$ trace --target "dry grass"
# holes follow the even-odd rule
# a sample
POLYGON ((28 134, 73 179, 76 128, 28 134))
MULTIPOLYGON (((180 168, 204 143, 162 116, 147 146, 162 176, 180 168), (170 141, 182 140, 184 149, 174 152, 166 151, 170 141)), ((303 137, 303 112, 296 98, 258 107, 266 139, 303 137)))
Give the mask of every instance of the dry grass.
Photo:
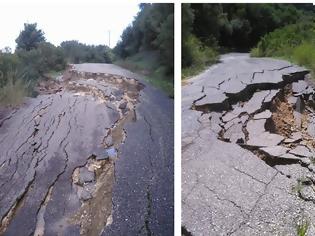
POLYGON ((22 79, 18 79, 17 74, 15 73, 9 73, 6 84, 1 88, 0 89, 0 105, 9 105, 14 106, 18 105, 22 103, 24 97, 28 95, 28 91, 27 87, 28 87, 23 81, 22 79))

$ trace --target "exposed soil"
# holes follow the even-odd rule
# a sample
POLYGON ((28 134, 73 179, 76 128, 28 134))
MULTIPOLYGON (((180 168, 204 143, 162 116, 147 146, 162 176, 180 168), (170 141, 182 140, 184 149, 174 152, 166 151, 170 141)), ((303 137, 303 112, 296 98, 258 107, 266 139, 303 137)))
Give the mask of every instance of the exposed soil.
MULTIPOLYGON (((115 159, 103 160, 96 160, 94 155, 91 157, 85 166, 91 171, 95 173, 95 183, 91 192, 92 197, 90 199, 83 201, 80 209, 69 221, 71 224, 80 224, 80 235, 99 235, 106 225, 112 224, 112 190, 115 176, 114 171, 115 159)), ((116 76, 109 76, 105 75, 104 77, 97 75, 94 80, 102 80, 106 79, 106 82, 118 87, 120 90, 125 91, 121 101, 114 103, 120 114, 120 119, 114 124, 112 128, 107 130, 106 136, 104 136, 103 144, 105 148, 113 147, 118 150, 126 137, 126 133, 123 127, 127 123, 136 119, 135 106, 139 95, 139 91, 144 87, 134 79, 123 78, 116 76), (119 106, 123 103, 127 103, 122 108, 119 106)), ((85 93, 91 93, 105 101, 112 98, 104 96, 101 92, 83 86, 79 89, 85 93)), ((75 173, 73 183, 78 188, 82 188, 82 186, 78 186, 75 173)), ((69 89, 73 89, 71 84, 69 89)), ((92 78, 96 75, 92 74, 92 78)), ((76 87, 74 89, 78 91, 76 87)))
MULTIPOLYGON (((106 225, 111 224, 112 206, 112 190, 114 179, 114 161, 112 160, 97 161, 94 159, 90 159, 90 160, 86 166, 87 166, 89 170, 94 172, 96 176, 96 180, 93 188, 92 195, 91 199, 84 201, 83 202, 79 211, 70 219, 69 218, 69 223, 74 224, 80 224, 80 235, 99 235, 106 225)), ((74 179, 74 187, 82 189, 82 186, 78 186, 76 181, 74 179)))
POLYGON ((290 86, 286 86, 282 92, 281 95, 276 97, 272 102, 270 109, 272 111, 272 115, 271 119, 272 123, 272 126, 274 133, 280 134, 285 137, 289 137, 293 131, 297 129, 294 118, 293 111, 294 110, 291 104, 288 103, 288 97, 292 96, 292 92, 290 88, 290 86))

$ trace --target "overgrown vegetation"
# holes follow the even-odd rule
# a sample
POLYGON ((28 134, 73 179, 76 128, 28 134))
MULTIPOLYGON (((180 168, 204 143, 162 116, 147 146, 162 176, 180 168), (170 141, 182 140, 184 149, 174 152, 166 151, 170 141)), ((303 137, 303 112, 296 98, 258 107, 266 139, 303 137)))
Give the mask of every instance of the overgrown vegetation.
POLYGON ((33 89, 39 79, 45 79, 47 73, 53 70, 59 71, 64 69, 66 65, 64 54, 61 48, 57 47, 50 43, 46 42, 43 31, 37 29, 37 24, 24 24, 24 30, 19 35, 16 40, 17 46, 15 52, 13 53, 9 50, 0 53, 0 69, 1 73, 0 82, 0 103, 3 104, 16 105, 21 102, 24 96, 28 95, 32 95, 33 89))
POLYGON ((29 24, 24 24, 24 29, 21 31, 16 40, 17 46, 13 53, 9 47, 0 52, 0 104, 13 105, 20 103, 25 95, 32 95, 34 88, 39 80, 48 79, 61 73, 69 63, 113 63, 114 60, 118 64, 136 72, 143 74, 146 80, 154 85, 163 89, 171 96, 173 96, 174 44, 174 9, 173 4, 139 4, 140 10, 131 25, 126 28, 121 36, 121 40, 113 50, 104 45, 87 45, 74 40, 61 42, 60 46, 56 46, 46 41, 44 32, 37 28, 37 23, 29 24))
POLYGON ((96 46, 83 44, 77 41, 73 40, 71 41, 65 41, 61 43, 61 47, 65 55, 65 58, 68 63, 75 63, 75 64, 87 62, 87 63, 91 62, 96 63, 112 63, 114 59, 114 55, 112 51, 109 47, 102 45, 98 45, 96 46))
MULTIPOLYGON (((314 12, 312 4, 182 4, 182 58, 183 78, 201 70, 206 66, 216 61, 219 52, 234 51, 248 51, 257 44, 261 37, 281 27, 299 22, 306 22, 314 19, 314 12), (209 53, 209 47, 214 53, 209 53)), ((253 53, 257 53, 257 49, 253 49, 253 53)))
POLYGON ((173 97, 173 85, 174 63, 174 8, 173 4, 150 4, 144 3, 139 5, 140 10, 131 25, 126 28, 121 36, 121 40, 114 49, 114 53, 119 57, 115 63, 134 71, 143 74, 147 80, 165 90, 169 94, 173 97))
POLYGON ((5 105, 18 105, 26 95, 33 95, 33 89, 39 80, 46 79, 50 79, 52 75, 64 70, 68 62, 69 63, 81 63, 85 62, 106 63, 112 63, 114 56, 110 48, 102 45, 94 46, 85 45, 75 41, 68 41, 61 43, 61 46, 56 46, 46 41, 43 30, 37 29, 37 23, 32 24, 24 24, 24 29, 20 33, 16 40, 17 46, 15 52, 13 53, 7 48, 4 52, 0 52, 0 104, 5 105))
POLYGON ((169 74, 165 71, 165 67, 161 66, 159 60, 159 55, 157 51, 143 51, 145 52, 140 52, 132 56, 128 57, 124 59, 118 60, 115 63, 120 66, 143 75, 143 78, 154 86, 159 88, 166 92, 168 95, 172 97, 174 93, 174 89, 172 81, 173 81, 173 75, 169 74))
POLYGON ((6 105, 8 104, 12 105, 16 105, 20 104, 23 98, 29 94, 27 83, 18 77, 16 72, 10 71, 7 75, 6 80, 7 78, 7 80, 4 86, 0 87, 0 105, 6 105))
POLYGON ((278 29, 264 36, 259 42, 256 47, 251 50, 251 55, 257 57, 274 57, 283 58, 308 68, 315 74, 315 22, 303 22, 297 24, 289 25, 280 29, 278 29))

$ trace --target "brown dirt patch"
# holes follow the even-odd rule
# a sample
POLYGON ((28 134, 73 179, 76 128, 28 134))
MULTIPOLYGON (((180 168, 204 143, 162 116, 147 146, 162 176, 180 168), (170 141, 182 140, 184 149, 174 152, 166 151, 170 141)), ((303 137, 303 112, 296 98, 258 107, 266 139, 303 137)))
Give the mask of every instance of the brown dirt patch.
POLYGON ((272 116, 271 118, 273 125, 274 132, 281 135, 285 137, 290 137, 291 133, 297 130, 293 113, 294 109, 290 103, 288 103, 287 98, 292 95, 292 93, 289 87, 286 87, 283 94, 274 99, 274 100, 271 107, 272 112, 272 116))

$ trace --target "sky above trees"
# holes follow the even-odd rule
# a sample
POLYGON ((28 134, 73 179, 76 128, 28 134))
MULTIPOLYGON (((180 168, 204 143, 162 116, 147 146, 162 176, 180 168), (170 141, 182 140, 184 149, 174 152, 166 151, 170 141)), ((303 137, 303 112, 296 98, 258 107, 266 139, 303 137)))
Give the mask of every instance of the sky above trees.
POLYGON ((133 20, 139 10, 138 3, 130 1, 130 2, 111 3, 92 1, 79 2, 67 1, 61 2, 49 0, 45 1, 30 1, 20 2, 9 0, 0 1, 0 7, 1 11, 0 18, 1 37, 0 44, 0 50, 9 45, 14 51, 16 45, 15 40, 24 27, 24 23, 37 23, 39 29, 44 31, 46 39, 53 44, 58 45, 63 41, 74 39, 86 44, 109 44, 109 35, 108 31, 110 31, 110 46, 114 47, 119 39, 123 31, 133 20))

